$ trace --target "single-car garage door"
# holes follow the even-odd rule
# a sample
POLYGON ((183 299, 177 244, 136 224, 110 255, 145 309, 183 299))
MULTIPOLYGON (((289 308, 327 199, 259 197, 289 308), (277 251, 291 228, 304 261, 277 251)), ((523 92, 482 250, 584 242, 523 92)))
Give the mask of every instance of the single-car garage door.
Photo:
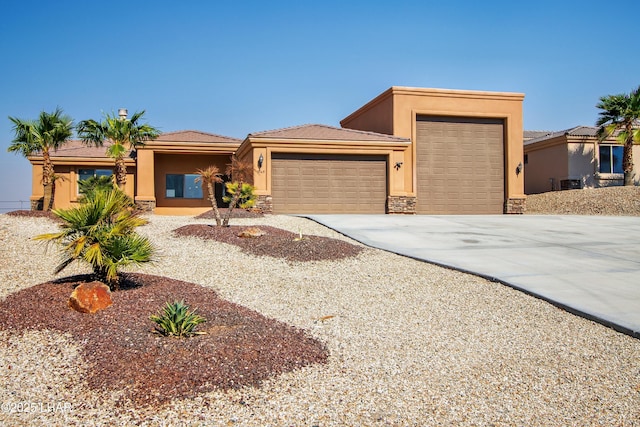
POLYGON ((287 213, 384 213, 387 193, 386 158, 381 156, 366 156, 346 155, 342 156, 324 155, 279 154, 273 153, 272 158, 272 194, 273 212, 278 214, 287 213))
POLYGON ((417 201, 416 208, 417 213, 426 214, 503 214, 504 196, 504 125, 502 120, 498 119, 418 116, 416 126, 417 201))

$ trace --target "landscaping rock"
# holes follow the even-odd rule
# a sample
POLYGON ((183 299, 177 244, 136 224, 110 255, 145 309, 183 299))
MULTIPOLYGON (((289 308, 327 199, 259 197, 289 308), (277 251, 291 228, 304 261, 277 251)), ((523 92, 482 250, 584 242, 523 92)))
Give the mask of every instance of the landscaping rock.
POLYGON ((239 233, 238 232, 238 237, 245 238, 254 238, 266 235, 265 231, 259 228, 255 227, 250 227, 243 230, 239 233))
POLYGON ((81 284, 75 288, 70 297, 68 304, 74 310, 83 313, 95 313, 112 305, 111 292, 108 286, 98 281, 86 283, 81 284))

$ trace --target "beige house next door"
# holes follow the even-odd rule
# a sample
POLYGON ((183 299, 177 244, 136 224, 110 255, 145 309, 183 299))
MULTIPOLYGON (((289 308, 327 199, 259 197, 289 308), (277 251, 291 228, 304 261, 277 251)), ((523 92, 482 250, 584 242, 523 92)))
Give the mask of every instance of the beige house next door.
POLYGON ((418 116, 416 123, 416 157, 417 197, 416 212, 420 214, 503 214, 505 199, 504 154, 504 120, 477 118, 425 116, 418 116))
POLYGON ((273 212, 277 214, 288 213, 371 213, 384 214, 387 193, 386 158, 381 156, 289 154, 274 154, 272 156, 272 194, 273 212))

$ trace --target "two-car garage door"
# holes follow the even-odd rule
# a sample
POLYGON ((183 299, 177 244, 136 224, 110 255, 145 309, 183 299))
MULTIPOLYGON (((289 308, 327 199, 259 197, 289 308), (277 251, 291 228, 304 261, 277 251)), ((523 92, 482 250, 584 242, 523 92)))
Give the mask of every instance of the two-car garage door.
POLYGON ((339 155, 285 154, 273 153, 271 159, 273 212, 277 213, 385 213, 387 190, 386 157, 380 156, 339 155))
POLYGON ((416 124, 416 155, 417 197, 416 212, 421 214, 503 214, 504 196, 504 125, 501 119, 418 116, 416 124))

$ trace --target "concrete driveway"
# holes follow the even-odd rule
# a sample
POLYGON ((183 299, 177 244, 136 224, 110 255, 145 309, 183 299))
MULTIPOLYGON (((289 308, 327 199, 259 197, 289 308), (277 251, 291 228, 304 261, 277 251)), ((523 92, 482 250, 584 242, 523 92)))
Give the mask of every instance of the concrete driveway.
POLYGON ((475 274, 504 283, 551 302, 570 311, 640 339, 640 217, 501 215, 482 216, 366 215, 309 215, 307 217, 366 245, 475 274))

